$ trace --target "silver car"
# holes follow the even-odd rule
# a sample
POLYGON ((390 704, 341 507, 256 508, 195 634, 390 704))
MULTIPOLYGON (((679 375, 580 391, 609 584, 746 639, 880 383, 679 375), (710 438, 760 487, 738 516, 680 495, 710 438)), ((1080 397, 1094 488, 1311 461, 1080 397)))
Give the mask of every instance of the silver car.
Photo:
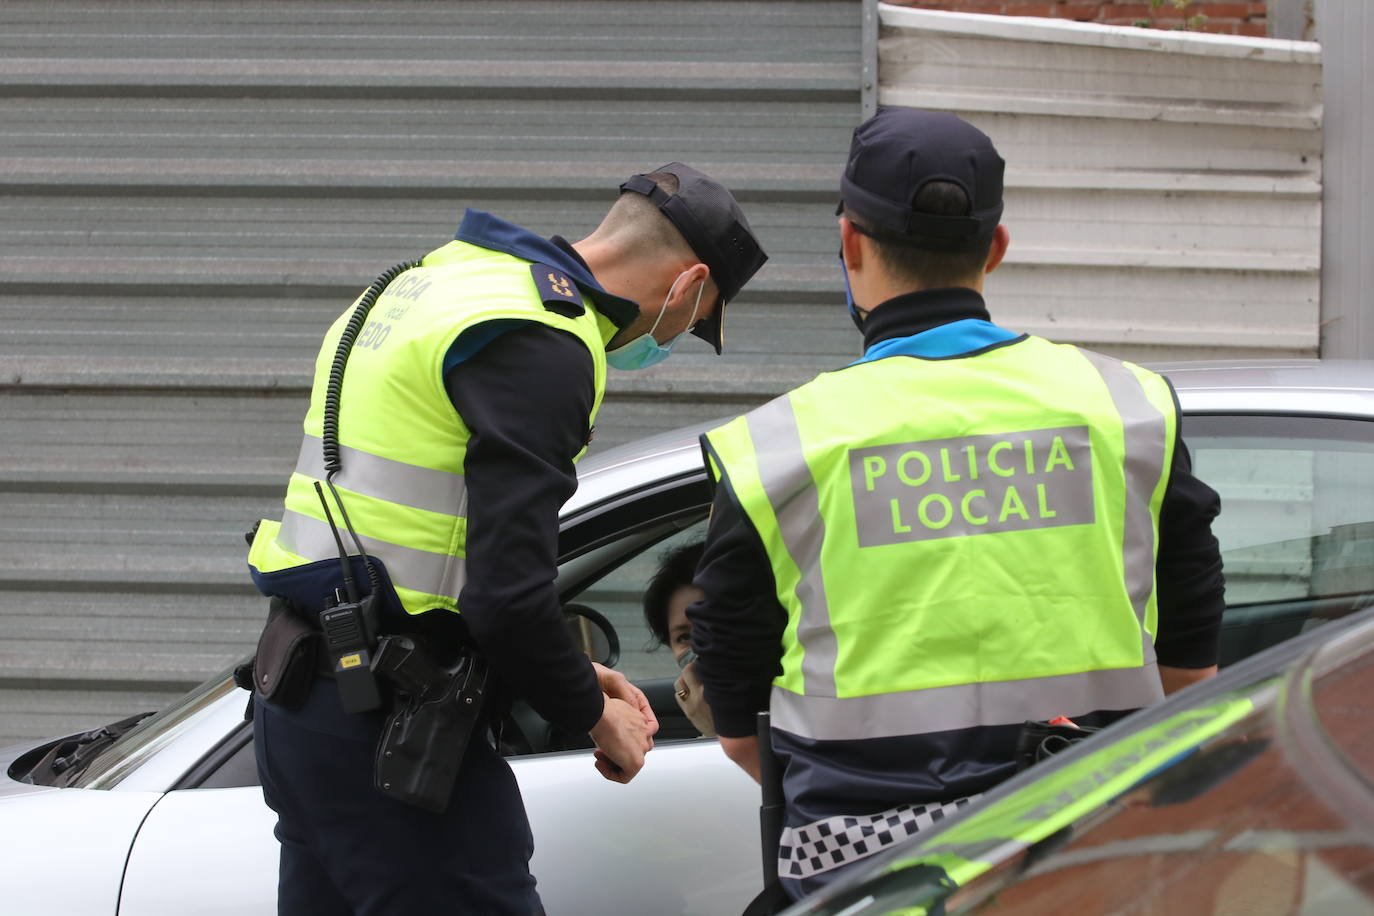
MULTIPOLYGON (((664 725, 642 774, 628 787, 606 782, 596 773, 583 737, 558 734, 527 710, 517 710, 511 739, 512 759, 537 841, 533 867, 546 907, 559 914, 737 914, 759 888, 758 789, 677 711, 671 691, 676 667, 668 651, 653 647, 640 612, 641 593, 663 550, 704 537, 709 494, 696 437, 703 430, 691 427, 589 458, 580 471, 580 490, 563 510, 559 587, 565 601, 585 606, 610 621, 621 668, 648 692, 664 725)), ((0 909, 8 913, 130 916, 275 913, 277 846, 255 774, 245 694, 222 672, 156 715, 137 716, 95 732, 0 751, 6 775, 0 781, 0 909)), ((1197 474, 1222 492, 1224 511, 1215 528, 1225 554, 1229 608, 1222 637, 1225 664, 1374 602, 1374 365, 1294 361, 1160 367, 1176 382, 1197 474)), ((598 652, 616 650, 598 637, 598 652)))

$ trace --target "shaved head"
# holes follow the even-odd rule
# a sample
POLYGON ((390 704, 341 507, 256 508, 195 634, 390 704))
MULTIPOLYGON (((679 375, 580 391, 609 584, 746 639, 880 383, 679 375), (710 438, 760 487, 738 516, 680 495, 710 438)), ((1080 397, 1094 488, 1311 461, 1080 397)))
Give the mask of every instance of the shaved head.
MULTIPOLYGON (((636 192, 623 191, 589 239, 614 246, 632 258, 656 260, 668 259, 692 263, 700 260, 672 222, 660 212, 658 205, 644 195, 636 192)), ((650 173, 645 176, 652 180, 666 193, 671 195, 677 192, 679 183, 677 177, 669 173, 650 173)))

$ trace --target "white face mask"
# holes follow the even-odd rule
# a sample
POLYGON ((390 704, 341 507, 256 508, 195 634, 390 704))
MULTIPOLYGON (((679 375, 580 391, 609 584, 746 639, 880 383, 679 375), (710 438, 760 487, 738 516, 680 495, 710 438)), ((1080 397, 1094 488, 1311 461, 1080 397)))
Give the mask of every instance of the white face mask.
POLYGON ((668 358, 676 344, 695 323, 704 286, 704 279, 699 287, 692 316, 684 330, 663 345, 658 344, 653 334, 666 313, 666 307, 678 283, 688 272, 684 271, 675 278, 661 307, 660 312, 649 332, 612 351, 607 351, 607 361, 612 367, 623 370, 635 370, 647 368, 657 364, 668 358))

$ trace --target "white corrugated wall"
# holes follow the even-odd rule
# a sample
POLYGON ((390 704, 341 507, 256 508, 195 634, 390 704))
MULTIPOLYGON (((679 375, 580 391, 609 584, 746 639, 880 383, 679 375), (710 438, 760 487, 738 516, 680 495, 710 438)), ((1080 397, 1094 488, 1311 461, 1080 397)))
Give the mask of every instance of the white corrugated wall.
POLYGON ((1013 240, 1004 266, 988 280, 988 297, 995 319, 1012 327, 1134 359, 1316 355, 1318 346, 1322 141, 1321 58, 1315 43, 1113 27, 1053 20, 924 11, 879 4, 877 103, 954 111, 989 133, 1007 161, 1005 221, 1013 240))

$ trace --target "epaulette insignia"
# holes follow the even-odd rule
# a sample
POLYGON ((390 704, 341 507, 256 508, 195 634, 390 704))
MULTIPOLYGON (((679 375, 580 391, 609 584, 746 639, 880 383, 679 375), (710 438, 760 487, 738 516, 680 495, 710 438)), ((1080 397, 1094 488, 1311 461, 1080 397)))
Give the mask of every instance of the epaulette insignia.
POLYGON ((564 272, 547 264, 533 263, 530 268, 536 288, 545 307, 550 310, 569 317, 580 317, 584 312, 580 291, 572 279, 564 272))

